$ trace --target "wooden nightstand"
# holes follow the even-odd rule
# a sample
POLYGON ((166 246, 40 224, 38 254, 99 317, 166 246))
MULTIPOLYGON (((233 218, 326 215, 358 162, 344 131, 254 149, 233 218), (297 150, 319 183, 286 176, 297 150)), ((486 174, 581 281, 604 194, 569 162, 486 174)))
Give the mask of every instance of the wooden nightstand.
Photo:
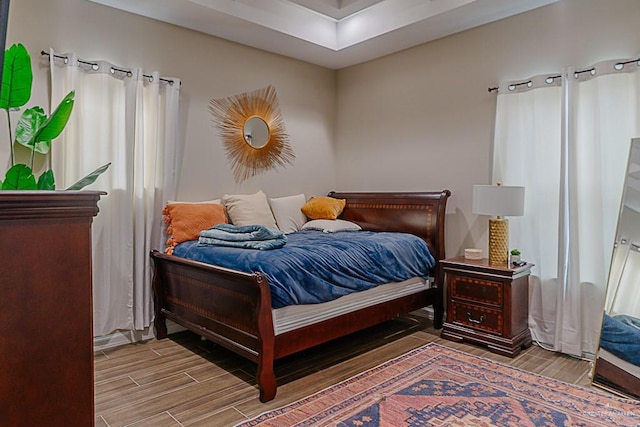
POLYGON ((512 357, 518 354, 523 347, 529 347, 532 341, 528 325, 528 277, 533 264, 528 263, 524 266, 511 268, 506 265, 490 265, 487 259, 479 260, 469 260, 461 256, 440 261, 445 275, 446 307, 446 321, 440 336, 455 341, 467 340, 479 344, 485 345, 493 352, 512 357))

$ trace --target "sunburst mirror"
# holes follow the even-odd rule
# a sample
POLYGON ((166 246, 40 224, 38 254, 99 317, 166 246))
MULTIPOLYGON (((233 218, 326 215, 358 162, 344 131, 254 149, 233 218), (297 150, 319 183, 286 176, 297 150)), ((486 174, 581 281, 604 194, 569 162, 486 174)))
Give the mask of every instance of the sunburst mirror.
POLYGON ((279 108, 275 86, 270 85, 265 88, 224 98, 210 100, 209 109, 213 116, 215 125, 223 141, 236 183, 241 182, 264 171, 288 164, 292 164, 295 156, 289 144, 289 140, 279 108))

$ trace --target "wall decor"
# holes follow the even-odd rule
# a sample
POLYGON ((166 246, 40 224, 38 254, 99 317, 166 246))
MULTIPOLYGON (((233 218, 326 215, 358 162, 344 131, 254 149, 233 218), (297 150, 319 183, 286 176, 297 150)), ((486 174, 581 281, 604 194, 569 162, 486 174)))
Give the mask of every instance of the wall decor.
POLYGON ((289 144, 289 138, 280 112, 276 90, 272 84, 265 88, 236 95, 230 97, 210 100, 209 110, 213 116, 215 125, 223 141, 236 183, 240 182, 265 171, 288 164, 292 164, 295 156, 289 144))

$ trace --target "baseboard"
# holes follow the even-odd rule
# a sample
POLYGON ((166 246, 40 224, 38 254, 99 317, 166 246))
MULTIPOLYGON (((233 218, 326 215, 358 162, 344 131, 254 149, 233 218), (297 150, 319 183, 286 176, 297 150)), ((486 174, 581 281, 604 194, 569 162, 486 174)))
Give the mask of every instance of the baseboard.
MULTIPOLYGON (((93 344, 94 353, 95 352, 134 343, 146 341, 154 338, 154 329, 152 324, 151 326, 142 330, 121 330, 105 336, 94 337, 93 344)), ((167 320, 167 329, 169 334, 175 333, 185 330, 185 328, 171 321, 167 320)))

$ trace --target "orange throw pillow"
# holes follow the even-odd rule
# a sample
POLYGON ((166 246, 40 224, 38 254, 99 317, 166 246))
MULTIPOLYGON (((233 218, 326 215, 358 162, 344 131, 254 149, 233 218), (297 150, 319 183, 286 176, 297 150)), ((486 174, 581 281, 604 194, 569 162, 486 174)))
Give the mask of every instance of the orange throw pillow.
POLYGON ((318 219, 325 219, 334 220, 341 214, 346 204, 346 199, 338 199, 331 197, 311 197, 307 203, 301 207, 302 212, 309 218, 313 220, 318 219))
POLYGON ((166 231, 168 235, 167 246, 164 253, 172 254, 176 245, 186 241, 198 239, 201 231, 222 223, 227 223, 227 219, 224 207, 220 204, 210 203, 171 203, 166 205, 162 212, 165 217, 164 221, 168 226, 166 231))

